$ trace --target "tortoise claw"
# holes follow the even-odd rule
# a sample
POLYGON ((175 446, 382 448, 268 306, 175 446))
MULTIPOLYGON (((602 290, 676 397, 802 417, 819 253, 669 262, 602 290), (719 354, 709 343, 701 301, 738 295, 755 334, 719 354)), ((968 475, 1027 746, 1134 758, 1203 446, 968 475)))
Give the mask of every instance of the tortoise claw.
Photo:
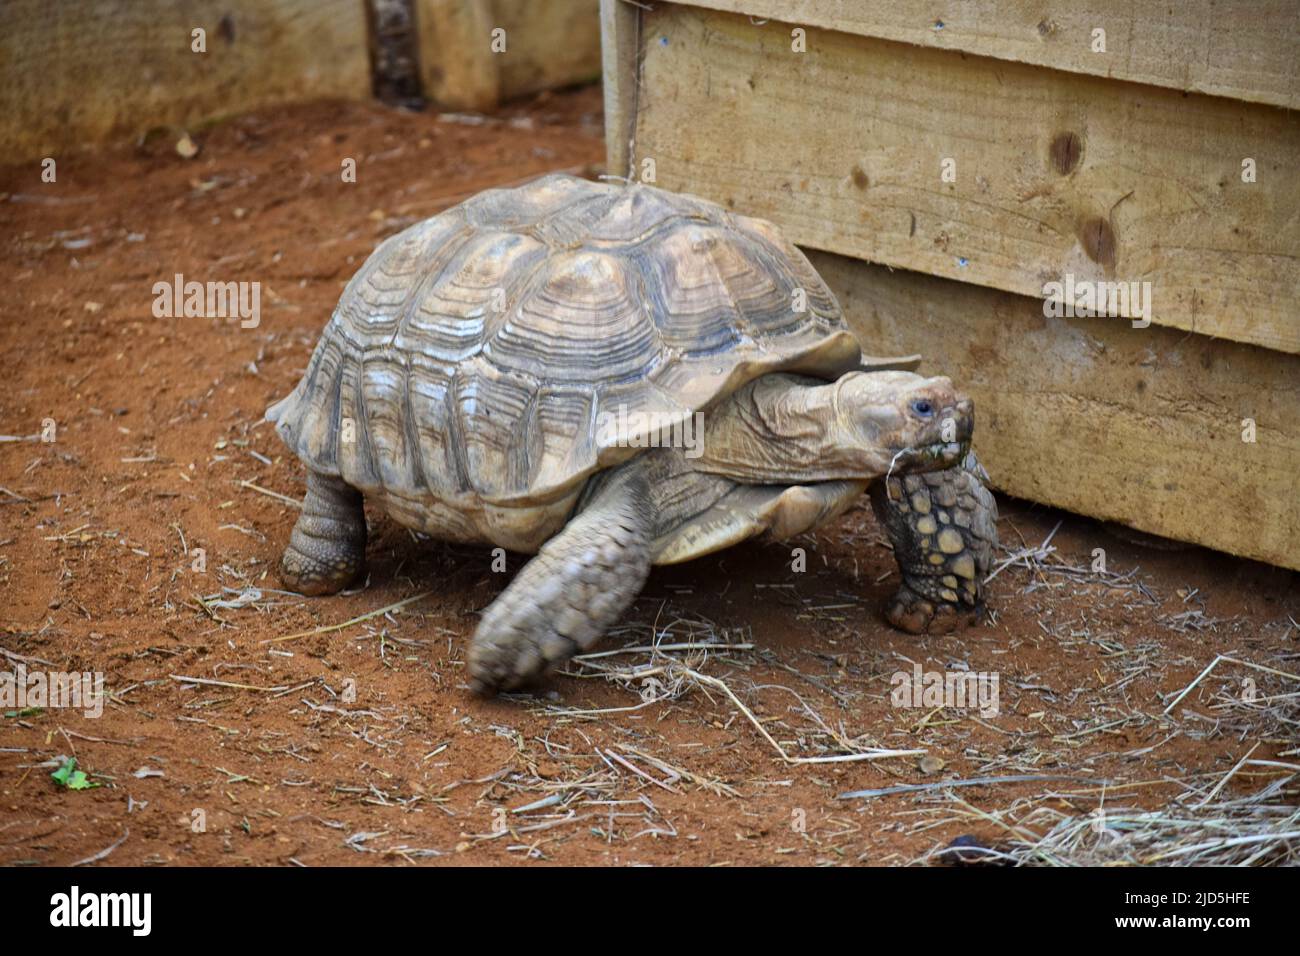
POLYGON ((929 599, 911 590, 907 585, 902 585, 885 607, 885 618, 892 626, 910 634, 943 634, 958 630, 975 623, 984 616, 985 610, 983 604, 973 605, 929 599))

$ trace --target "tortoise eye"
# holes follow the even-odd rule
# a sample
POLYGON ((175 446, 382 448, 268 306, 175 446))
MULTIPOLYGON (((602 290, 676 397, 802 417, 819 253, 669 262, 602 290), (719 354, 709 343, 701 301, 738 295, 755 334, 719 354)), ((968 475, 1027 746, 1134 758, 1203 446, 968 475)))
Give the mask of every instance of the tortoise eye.
POLYGON ((917 415, 922 418, 929 418, 933 416, 934 412, 934 406, 929 400, 923 399, 917 399, 912 401, 911 406, 911 410, 917 415))

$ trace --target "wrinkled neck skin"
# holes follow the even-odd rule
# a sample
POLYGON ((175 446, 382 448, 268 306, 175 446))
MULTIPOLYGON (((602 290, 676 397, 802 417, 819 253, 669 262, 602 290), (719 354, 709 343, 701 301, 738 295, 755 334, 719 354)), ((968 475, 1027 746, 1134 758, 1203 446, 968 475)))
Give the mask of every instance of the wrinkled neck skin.
POLYGON ((837 480, 869 480, 893 472, 917 470, 914 462, 900 464, 901 452, 939 442, 943 417, 955 418, 963 437, 969 439, 969 416, 957 410, 957 399, 947 378, 927 379, 907 371, 851 372, 832 383, 790 374, 768 374, 748 384, 717 407, 704 413, 703 452, 691 465, 697 470, 752 484, 799 484, 837 480), (936 411, 931 421, 920 421, 907 410, 917 395, 931 400, 936 411))

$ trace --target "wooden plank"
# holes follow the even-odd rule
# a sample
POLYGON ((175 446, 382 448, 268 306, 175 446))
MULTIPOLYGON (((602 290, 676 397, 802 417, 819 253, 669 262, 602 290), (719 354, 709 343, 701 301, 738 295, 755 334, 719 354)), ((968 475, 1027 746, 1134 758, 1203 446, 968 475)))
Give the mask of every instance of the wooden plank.
POLYGON ((492 31, 496 25, 491 0, 414 0, 413 8, 422 92, 427 98, 444 107, 463 110, 485 110, 494 107, 500 99, 500 73, 496 56, 491 50, 492 31))
POLYGON ((975 446, 998 488, 1017 496, 1300 570, 1300 356, 1153 327, 1142 331, 1115 319, 1054 319, 1045 317, 1042 301, 812 251, 811 261, 838 296, 853 330, 873 354, 924 353, 923 373, 950 375, 976 402, 975 446), (1243 442, 1243 419, 1255 421, 1256 442, 1243 442))
POLYGON ((636 116, 636 93, 640 78, 639 56, 641 16, 641 7, 619 0, 600 0, 606 145, 607 154, 606 173, 626 177, 631 175, 631 144, 636 116))
POLYGON ((598 80, 601 74, 601 65, 599 0, 547 0, 546 4, 531 0, 495 0, 496 24, 505 29, 508 37, 507 52, 499 56, 501 96, 506 99, 570 85, 598 80))
POLYGON ((923 5, 875 0, 693 0, 699 6, 940 49, 948 49, 1075 72, 1292 108, 1300 107, 1300 5, 1291 0, 1179 0, 1093 0, 1083 5, 1074 0, 932 0, 923 5), (1105 52, 1094 51, 1094 29, 1104 29, 1105 52))
POLYGON ((1300 188, 1300 114, 1276 109, 815 29, 807 32, 807 53, 793 53, 789 25, 661 3, 642 15, 634 159, 652 158, 659 186, 703 195, 778 223, 799 244, 1029 295, 1041 295, 1052 281, 1149 282, 1155 324, 1300 352, 1300 188), (1243 182, 1243 159, 1254 161, 1257 182, 1243 182), (942 180, 945 161, 954 163, 956 182, 942 180))
POLYGON ((365 98, 371 83, 363 0, 227 0, 218 6, 197 0, 150 4, 128 0, 64 0, 6 0, 0 32, 0 159, 13 162, 53 155, 92 143, 137 135, 157 126, 197 124, 208 119, 275 104, 315 98, 365 98), (207 53, 191 51, 191 30, 204 29, 207 53))
POLYGON ((596 79, 600 74, 600 27, 598 0, 548 0, 547 4, 528 0, 413 0, 424 96, 445 108, 489 110, 501 100, 596 79), (505 31, 500 37, 505 49, 493 50, 494 32, 505 31))

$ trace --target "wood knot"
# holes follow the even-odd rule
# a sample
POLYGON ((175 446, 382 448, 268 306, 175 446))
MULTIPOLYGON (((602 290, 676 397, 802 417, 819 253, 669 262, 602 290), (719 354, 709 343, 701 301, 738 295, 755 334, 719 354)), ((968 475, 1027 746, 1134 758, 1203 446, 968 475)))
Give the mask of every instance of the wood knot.
POLYGON ((1081 227, 1080 238, 1085 251, 1089 258, 1109 270, 1115 267, 1117 255, 1117 239, 1109 223, 1100 217, 1095 217, 1084 222, 1081 227))
POLYGON ((864 190, 869 186, 869 178, 860 165, 855 164, 852 168, 851 173, 852 182, 857 189, 864 190))
POLYGON ((1049 151, 1052 165, 1060 175, 1067 175, 1078 166, 1082 153, 1082 142, 1079 136, 1070 130, 1059 134, 1052 140, 1049 151))

